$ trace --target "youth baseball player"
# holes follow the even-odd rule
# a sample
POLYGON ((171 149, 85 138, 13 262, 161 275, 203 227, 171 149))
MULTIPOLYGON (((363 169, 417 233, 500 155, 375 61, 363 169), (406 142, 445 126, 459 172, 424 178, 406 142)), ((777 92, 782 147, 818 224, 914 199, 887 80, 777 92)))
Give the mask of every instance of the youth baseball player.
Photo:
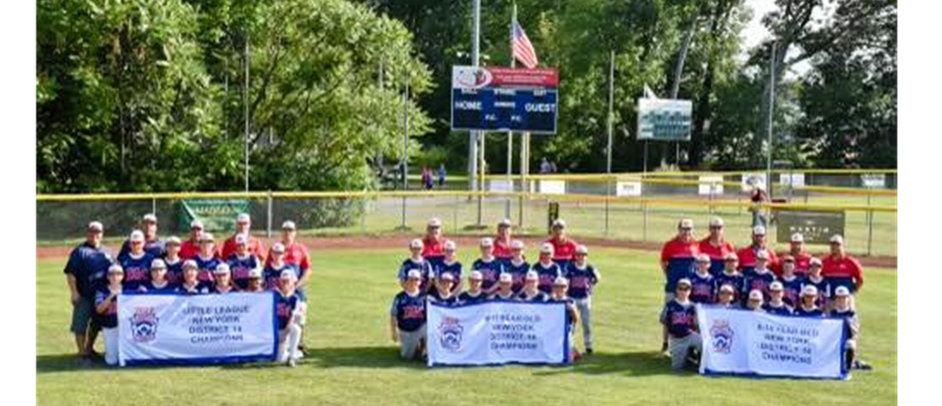
POLYGON ((213 285, 207 282, 203 282, 198 279, 199 271, 197 263, 193 260, 186 260, 183 264, 183 281, 180 286, 179 290, 181 294, 188 295, 194 295, 209 294, 213 285))
POLYGON ((770 284, 776 280, 774 273, 769 269, 767 265, 769 261, 769 253, 765 250, 760 250, 755 255, 755 266, 751 274, 747 274, 744 278, 744 282, 746 291, 759 290, 763 295, 767 297, 770 284))
POLYGON ((478 271, 472 271, 469 276, 469 285, 467 290, 461 293, 458 297, 459 304, 473 304, 486 301, 488 295, 484 293, 481 287, 483 278, 483 275, 478 271))
POLYGON ((403 359, 410 360, 422 356, 425 348, 426 332, 426 297, 419 288, 423 278, 420 269, 411 269, 407 273, 403 291, 397 294, 394 299, 390 311, 390 330, 392 341, 400 343, 400 354, 403 359))
POLYGON ((172 285, 179 286, 182 282, 182 267, 184 260, 179 255, 181 244, 180 238, 173 236, 166 239, 166 254, 164 260, 167 267, 167 279, 172 285))
POLYGON ((738 270, 738 259, 735 253, 731 253, 726 255, 724 270, 715 277, 718 286, 728 285, 735 289, 731 299, 738 306, 741 302, 741 293, 744 288, 744 278, 738 270))
POLYGON ((483 238, 480 242, 480 251, 481 255, 479 259, 475 260, 472 266, 472 270, 478 271, 483 275, 482 288, 486 294, 491 295, 496 291, 498 283, 498 279, 504 270, 503 264, 493 256, 493 241, 489 238, 483 238))
POLYGON ((804 281, 804 277, 795 275, 796 263, 795 258, 790 255, 785 255, 780 262, 781 267, 779 280, 783 288, 783 300, 789 307, 793 308, 798 305, 798 300, 804 281))
POLYGON ((450 274, 452 278, 451 289, 452 296, 456 296, 460 293, 462 285, 461 279, 462 277, 462 263, 457 259, 456 252, 456 245, 454 241, 448 240, 444 245, 444 251, 445 255, 441 266, 435 271, 435 276, 438 280, 446 274, 450 274))
POLYGON ((681 278, 676 283, 675 297, 666 303, 660 317, 660 321, 669 339, 669 347, 671 362, 671 366, 674 371, 680 371, 685 367, 688 356, 693 352, 700 354, 702 343, 697 322, 696 307, 689 299, 691 288, 691 281, 686 278, 681 278))
POLYGON ((809 264, 809 268, 807 276, 802 280, 802 291, 808 286, 814 286, 818 296, 815 301, 815 306, 822 309, 826 308, 831 290, 827 280, 822 274, 822 261, 817 258, 812 258, 809 264))
POLYGON ((290 367, 295 367, 297 362, 302 356, 300 348, 303 330, 301 326, 301 320, 306 309, 304 302, 295 294, 296 276, 294 271, 285 269, 279 277, 279 288, 275 294, 276 302, 276 312, 279 328, 279 350, 278 362, 284 362, 290 367))
MULTIPOLYGON (((601 278, 600 272, 592 265, 587 262, 588 250, 584 244, 576 247, 575 259, 570 265, 564 275, 568 288, 567 297, 571 299, 579 314, 578 318, 582 325, 583 339, 586 354, 593 354, 593 337, 591 325, 591 311, 592 293, 595 285, 599 283, 601 278)), ((554 291, 558 287, 554 282, 554 291)))
MULTIPOLYGON (((291 265, 285 262, 285 247, 281 242, 277 242, 270 248, 269 259, 269 263, 263 272, 264 285, 266 290, 277 290, 280 282, 281 274, 286 270, 294 271, 297 280, 300 271, 297 266, 291 265)), ((300 292, 295 289, 295 293, 297 296, 300 292)))
POLYGON ((716 292, 717 289, 716 280, 710 272, 711 260, 709 256, 705 254, 698 254, 696 262, 696 271, 690 277, 692 285, 691 292, 689 298, 692 302, 700 304, 711 304, 715 302, 716 292))
MULTIPOLYGON (((693 237, 693 221, 689 219, 681 219, 678 223, 676 236, 663 245, 660 258, 660 265, 666 280, 664 302, 668 303, 673 300, 676 290, 676 283, 681 279, 688 279, 694 271, 695 259, 699 252, 699 245, 693 237)), ((668 332, 665 328, 662 337, 662 351, 666 353, 668 349, 668 332)))
POLYGON ((769 292, 770 297, 768 302, 762 307, 768 314, 788 316, 792 315, 792 308, 783 300, 784 292, 783 284, 779 281, 770 283, 769 292))
POLYGON ((857 360, 857 343, 860 332, 860 323, 855 311, 850 306, 850 290, 845 286, 840 286, 835 289, 834 298, 834 307, 827 317, 844 320, 845 351, 843 361, 844 359, 845 367, 848 371, 854 367, 864 369, 869 369, 869 365, 857 360))
POLYGON ((251 270, 256 269, 260 269, 262 263, 256 255, 250 251, 249 246, 248 239, 245 234, 236 234, 234 244, 234 251, 227 257, 227 262, 232 274, 232 281, 239 290, 246 290, 250 279, 251 270))
MULTIPOLYGON (((543 243, 540 248, 539 261, 532 265, 531 270, 539 275, 539 282, 538 286, 540 291, 547 294, 551 294, 553 283, 557 277, 563 276, 559 263, 553 260, 554 256, 554 246, 549 243, 543 243)), ((568 266, 569 260, 561 262, 568 266)), ((575 250, 572 251, 574 255, 575 250)))
POLYGON ((167 278, 167 267, 164 261, 158 258, 153 260, 151 264, 150 279, 144 283, 139 288, 139 292, 153 294, 174 294, 178 293, 178 286, 169 282, 167 278))
POLYGON ((724 227, 725 227, 723 219, 719 217, 715 217, 710 220, 709 227, 709 236, 699 242, 699 252, 706 255, 710 258, 710 273, 716 276, 724 270, 725 266, 725 260, 728 254, 735 253, 735 248, 732 244, 725 240, 724 227))
POLYGON ((761 290, 756 289, 749 291, 749 294, 745 296, 747 301, 746 302, 745 309, 755 311, 764 312, 764 296, 761 290))
POLYGON ((539 276, 536 272, 531 270, 527 273, 523 290, 515 298, 520 301, 531 302, 545 302, 550 298, 547 294, 538 289, 539 276))
POLYGON ((408 281, 408 275, 411 270, 417 270, 421 277, 420 285, 419 289, 424 293, 429 291, 431 287, 431 281, 434 275, 434 270, 431 263, 425 259, 422 255, 424 244, 421 239, 415 239, 410 242, 409 248, 411 256, 403 261, 398 272, 398 277, 401 287, 405 288, 405 285, 408 281))
POLYGON ((548 298, 548 301, 566 303, 566 321, 568 333, 568 342, 570 343, 569 358, 571 362, 581 359, 581 355, 577 349, 573 338, 576 325, 580 322, 580 317, 573 299, 569 297, 567 293, 571 288, 568 280, 564 277, 558 277, 554 282, 552 295, 548 298))
POLYGON ((284 248, 284 255, 283 259, 285 263, 292 266, 298 270, 298 277, 295 283, 295 291, 302 301, 306 301, 306 294, 305 289, 311 277, 311 267, 307 247, 296 240, 297 232, 296 224, 292 221, 288 220, 282 224, 282 237, 281 242, 284 248))
POLYGON ((118 342, 117 299, 123 290, 122 284, 123 274, 123 270, 119 264, 113 264, 108 268, 107 275, 107 285, 98 286, 95 297, 95 318, 98 324, 103 330, 105 341, 105 361, 107 365, 117 365, 118 361, 118 342))
MULTIPOLYGON (((159 239, 157 235, 157 217, 150 213, 143 216, 141 223, 142 231, 144 238, 144 245, 143 249, 154 258, 162 258, 165 254, 165 247, 164 242, 159 239)), ((126 257, 131 250, 131 245, 132 241, 126 240, 122 245, 118 255, 119 261, 126 257)))
POLYGON ((73 249, 63 270, 69 288, 72 308, 71 331, 73 333, 79 361, 82 366, 91 366, 94 358, 98 358, 94 351, 94 345, 99 328, 98 323, 94 320, 95 308, 96 288, 105 284, 107 272, 113 261, 111 251, 101 244, 103 236, 103 225, 97 221, 91 221, 86 228, 86 240, 81 244, 73 249))
POLYGON ((524 243, 520 240, 513 240, 511 243, 511 257, 509 261, 504 264, 504 272, 511 274, 513 279, 512 289, 515 293, 519 293, 522 289, 526 275, 530 270, 530 265, 526 260, 524 256, 524 243))
POLYGON ((128 252, 119 262, 124 270, 124 288, 128 291, 134 292, 139 290, 142 285, 149 280, 149 274, 151 263, 154 259, 152 255, 144 250, 144 246, 145 240, 144 235, 140 230, 136 230, 131 233, 129 240, 130 248, 128 252))
POLYGON ((444 273, 439 277, 437 279, 437 288, 434 292, 427 295, 428 302, 449 306, 452 306, 458 304, 458 298, 453 289, 455 284, 453 274, 449 273, 444 273))
POLYGON ((737 308, 739 307, 738 303, 735 299, 735 294, 739 290, 728 284, 724 284, 720 286, 718 292, 717 305, 724 308, 737 308))
POLYGON ((824 317, 824 311, 815 305, 815 303, 818 297, 818 291, 814 286, 808 285, 803 288, 799 306, 794 309, 794 315, 802 317, 819 318, 824 317))
POLYGON ((214 271, 219 264, 224 262, 218 256, 216 250, 214 236, 210 233, 202 233, 200 239, 200 244, 201 252, 193 259, 197 264, 199 271, 199 280, 212 285, 214 281, 213 276, 214 271))
POLYGON ((225 263, 219 263, 213 273, 215 283, 213 286, 212 293, 217 294, 227 294, 238 290, 233 286, 231 278, 231 268, 225 263))
POLYGON ((515 300, 516 296, 513 292, 512 287, 512 278, 510 274, 506 273, 500 273, 499 280, 497 286, 497 290, 489 296, 489 300, 507 300, 505 301, 515 300))

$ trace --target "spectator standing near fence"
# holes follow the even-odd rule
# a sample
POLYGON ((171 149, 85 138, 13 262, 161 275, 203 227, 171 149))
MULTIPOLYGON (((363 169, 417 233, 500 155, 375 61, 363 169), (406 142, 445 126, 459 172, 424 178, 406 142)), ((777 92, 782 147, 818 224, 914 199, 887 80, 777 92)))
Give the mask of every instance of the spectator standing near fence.
POLYGON ((437 172, 438 178, 438 184, 440 189, 443 188, 446 180, 446 169, 444 164, 440 164, 440 165, 437 172))
POLYGON ((181 243, 179 256, 184 260, 188 260, 196 258, 199 254, 201 250, 200 247, 200 241, 204 226, 200 220, 195 219, 190 222, 190 228, 187 240, 181 243))
POLYGON ((769 202, 769 197, 761 185, 757 184, 753 188, 750 197, 752 204, 750 211, 752 212, 753 218, 752 223, 753 227, 762 226, 764 227, 768 225, 765 215, 762 212, 763 208, 761 206, 769 202))
POLYGON ((103 225, 97 221, 91 221, 86 228, 86 240, 71 251, 67 264, 63 269, 69 289, 72 308, 71 330, 74 336, 77 352, 78 360, 82 366, 90 366, 94 358, 99 357, 94 352, 94 345, 100 326, 93 318, 95 307, 96 289, 103 285, 108 271, 113 262, 113 258, 110 250, 101 244, 103 236, 103 225))
POLYGON ((708 256, 710 260, 709 272, 715 276, 724 271, 725 265, 725 260, 728 254, 735 253, 735 247, 725 239, 724 227, 725 227, 723 219, 719 217, 715 217, 710 220, 708 237, 699 242, 699 247, 700 253, 708 256))
MULTIPOLYGON (((682 219, 678 223, 676 236, 663 245, 660 258, 660 265, 666 280, 664 291, 664 303, 669 303, 674 299, 677 289, 677 282, 682 279, 686 279, 689 284, 689 277, 694 271, 696 257, 699 255, 699 243, 693 238, 693 231, 694 225, 692 219, 682 219)), ((662 351, 668 351, 668 332, 665 328, 662 338, 662 351)), ((687 294, 689 295, 689 288, 687 294)))
POLYGON ((249 214, 245 213, 240 213, 236 219, 235 225, 236 229, 234 234, 229 237, 223 244, 221 257, 227 260, 236 252, 238 243, 237 237, 244 234, 248 252, 264 262, 266 253, 264 243, 259 239, 251 235, 251 218, 249 214))
POLYGON ((548 161, 545 157, 543 157, 541 162, 540 169, 540 174, 548 174, 552 173, 552 167, 548 161))
MULTIPOLYGON (((158 224, 157 217, 151 213, 143 215, 141 222, 141 228, 144 238, 144 244, 143 249, 154 258, 163 258, 165 255, 165 243, 158 238, 157 233, 157 228, 158 224)), ((118 261, 122 259, 130 252, 131 246, 131 240, 125 240, 118 254, 118 261)))

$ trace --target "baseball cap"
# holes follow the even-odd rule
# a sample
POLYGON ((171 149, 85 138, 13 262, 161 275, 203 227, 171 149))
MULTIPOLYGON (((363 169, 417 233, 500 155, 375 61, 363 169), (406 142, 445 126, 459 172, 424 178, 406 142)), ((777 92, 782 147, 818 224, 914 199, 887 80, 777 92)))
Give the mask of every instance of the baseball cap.
POLYGON ((209 233, 203 233, 200 237, 200 242, 215 242, 213 234, 209 233))
POLYGON ((239 213, 236 219, 237 224, 238 223, 249 223, 250 221, 250 215, 247 213, 239 213))
POLYGON ((529 281, 530 280, 538 280, 539 278, 539 276, 537 272, 531 270, 526 273, 526 275, 525 279, 529 281))
POLYGON ((693 220, 688 218, 684 218, 679 221, 678 226, 679 229, 693 229, 694 225, 693 220))
POLYGON ((157 269, 167 269, 167 266, 165 262, 161 259, 154 259, 151 263, 150 267, 152 270, 157 269))
POLYGON ((804 238, 802 234, 800 233, 795 233, 791 236, 791 240, 789 240, 793 243, 802 243, 804 242, 804 238))
POLYGON ((483 280, 483 274, 479 271, 472 271, 470 274, 469 279, 472 280, 479 280, 477 281, 483 280))
POLYGON ((480 240, 480 247, 492 247, 493 245, 493 239, 489 238, 490 237, 485 237, 480 240))
POLYGON ((588 250, 587 246, 583 245, 578 245, 575 252, 576 254, 587 255, 588 255, 588 250))
POLYGON ((157 217, 152 213, 148 213, 143 216, 142 219, 144 222, 148 222, 157 223, 157 217))
POLYGON ((442 225, 440 218, 434 217, 428 220, 427 227, 432 228, 440 228, 442 225))
POLYGON ((291 270, 290 269, 286 269, 281 272, 279 276, 281 280, 293 280, 296 278, 296 274, 291 270))
POLYGON ((556 278, 555 279, 553 285, 556 286, 568 286, 569 282, 568 281, 565 277, 560 276, 556 278))
POLYGON ((443 273, 440 277, 441 280, 453 281, 454 280, 454 276, 450 273, 443 273))
POLYGON ((131 233, 129 238, 131 242, 142 242, 145 240, 143 232, 139 230, 135 230, 131 233))
POLYGON ((508 227, 512 225, 511 220, 507 218, 503 218, 498 224, 498 227, 508 227))
POLYGON ((793 256, 789 255, 785 255, 782 260, 784 262, 795 262, 795 258, 793 256))
POLYGON ((556 219, 552 224, 552 228, 566 228, 566 224, 565 220, 561 219, 556 219))
POLYGON ((683 285, 684 286, 691 287, 692 285, 690 279, 686 278, 681 278, 677 283, 677 285, 678 287, 683 285))
POLYGON ((272 245, 271 251, 274 253, 284 253, 285 251, 285 247, 281 242, 277 242, 272 245))
POLYGON ((407 274, 407 279, 421 279, 422 275, 420 271, 416 269, 411 269, 407 274))
POLYGON ((199 220, 195 219, 191 221, 190 226, 191 229, 197 228, 198 229, 203 229, 204 227, 203 223, 199 220))
POLYGON ((760 226, 755 226, 753 229, 753 235, 766 235, 766 229, 764 226, 758 225, 760 226))
POLYGON ((700 254, 696 257, 696 261, 700 263, 708 263, 710 262, 710 258, 708 255, 704 254, 700 254))
POLYGON ((819 258, 813 257, 812 257, 809 262, 809 266, 821 266, 823 265, 822 262, 819 258))
POLYGON ((89 223, 88 222, 87 229, 88 231, 101 232, 103 232, 103 226, 101 222, 97 221, 93 221, 89 223))
POLYGON ((807 285, 802 289, 801 294, 803 296, 817 296, 818 292, 817 288, 815 286, 811 285, 807 285))
POLYGON ((835 296, 839 296, 839 297, 843 296, 847 296, 851 295, 849 289, 845 286, 840 286, 836 288, 835 292, 835 296))
POLYGON ((510 248, 514 250, 518 249, 520 250, 524 249, 524 245, 523 241, 519 240, 513 240, 510 245, 510 248))
POLYGON ((444 243, 444 245, 443 249, 446 251, 455 251, 456 249, 456 243, 453 241, 449 240, 444 243))
POLYGON ((166 245, 181 245, 181 240, 176 236, 169 236, 166 241, 166 245))
POLYGON ((197 269, 198 267, 197 263, 193 260, 187 260, 183 262, 182 268, 185 269, 197 269))
POLYGON ((540 249, 540 253, 542 253, 553 254, 554 250, 552 245, 548 243, 543 243, 540 249))
POLYGON ((771 291, 782 291, 783 287, 782 283, 778 281, 775 281, 770 284, 769 289, 771 291))
POLYGON ((221 263, 214 269, 213 274, 226 274, 230 273, 230 269, 228 265, 224 263, 221 263))
POLYGON ((248 275, 249 278, 261 278, 262 276, 262 270, 259 268, 253 268, 249 270, 248 275))
POLYGON ((109 266, 108 270, 108 274, 119 273, 123 274, 123 269, 120 264, 113 264, 109 266))
POLYGON ((734 253, 729 253, 724 257, 725 261, 738 261, 738 255, 734 253))
POLYGON ((761 291, 756 289, 754 289, 750 291, 748 298, 750 300, 759 300, 759 301, 763 300, 763 295, 761 291))
POLYGON ((758 250, 760 251, 756 252, 755 257, 758 261, 758 259, 767 260, 769 259, 769 255, 767 251, 765 250, 758 250))
POLYGON ((713 217, 710 221, 709 226, 712 227, 722 227, 724 226, 724 222, 722 218, 718 217, 713 217))
POLYGON ((723 284, 720 288, 719 291, 722 292, 734 293, 734 289, 731 285, 727 284, 723 284))
POLYGON ((842 236, 838 234, 834 234, 836 235, 831 236, 829 240, 830 244, 843 244, 844 241, 842 236))
POLYGON ((238 245, 242 245, 247 244, 247 236, 244 234, 237 234, 235 237, 235 243, 238 245))
POLYGON ((413 239, 410 243, 410 248, 415 249, 420 249, 424 247, 424 244, 421 239, 413 239))
POLYGON ((512 283, 513 278, 511 274, 505 272, 500 274, 499 278, 499 282, 502 283, 512 283))
POLYGON ((284 221, 282 225, 282 229, 291 230, 296 230, 296 225, 293 221, 289 220, 285 221, 284 221))

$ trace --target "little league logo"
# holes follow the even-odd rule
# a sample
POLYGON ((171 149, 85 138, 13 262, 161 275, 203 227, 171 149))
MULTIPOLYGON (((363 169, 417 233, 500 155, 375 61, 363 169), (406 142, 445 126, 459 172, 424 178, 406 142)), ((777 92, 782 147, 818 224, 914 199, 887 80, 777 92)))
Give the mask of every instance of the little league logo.
POLYGON ((443 348, 453 352, 459 352, 461 349, 461 345, 463 329, 458 319, 445 317, 442 321, 438 328, 440 335, 440 343, 443 348))
POLYGON ((712 338, 712 342, 713 350, 717 353, 728 354, 731 349, 733 341, 734 333, 727 320, 717 319, 713 320, 713 324, 710 329, 710 333, 712 338))
POLYGON ((159 320, 155 313, 154 308, 150 307, 142 307, 140 308, 136 308, 134 314, 130 319, 131 325, 131 329, 134 341, 142 343, 153 341, 156 337, 157 329, 159 320))

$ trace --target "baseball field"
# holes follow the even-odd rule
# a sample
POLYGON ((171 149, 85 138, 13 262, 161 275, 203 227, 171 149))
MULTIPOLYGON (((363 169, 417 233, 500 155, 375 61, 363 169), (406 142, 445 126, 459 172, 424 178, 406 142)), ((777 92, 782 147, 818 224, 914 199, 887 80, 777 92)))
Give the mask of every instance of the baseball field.
MULTIPOLYGON (((694 373, 672 374, 667 359, 659 354, 660 327, 657 321, 662 295, 662 281, 655 252, 629 249, 590 247, 590 260, 604 275, 594 299, 595 354, 569 367, 505 367, 429 369, 422 364, 399 361, 396 345, 389 340, 388 309, 398 288, 395 275, 406 249, 377 244, 358 248, 322 249, 316 241, 309 243, 314 274, 308 293, 310 302, 304 341, 309 354, 295 369, 264 363, 228 366, 112 369, 99 366, 84 370, 76 365, 72 337, 68 330, 70 307, 67 287, 62 273, 65 257, 39 249, 37 261, 37 402, 44 405, 167 404, 218 404, 403 405, 426 404, 473 405, 495 404, 520 405, 576 404, 593 405, 712 404, 735 405, 779 404, 820 405, 880 405, 897 403, 897 270, 865 268, 866 284, 858 299, 862 328, 859 353, 875 368, 870 371, 855 371, 849 381, 820 381, 702 377, 694 373)), ((466 244, 459 246, 460 259, 468 266, 475 251, 466 244)), ((581 333, 575 337, 581 349, 581 333)), ((97 351, 104 352, 100 338, 97 351)))

